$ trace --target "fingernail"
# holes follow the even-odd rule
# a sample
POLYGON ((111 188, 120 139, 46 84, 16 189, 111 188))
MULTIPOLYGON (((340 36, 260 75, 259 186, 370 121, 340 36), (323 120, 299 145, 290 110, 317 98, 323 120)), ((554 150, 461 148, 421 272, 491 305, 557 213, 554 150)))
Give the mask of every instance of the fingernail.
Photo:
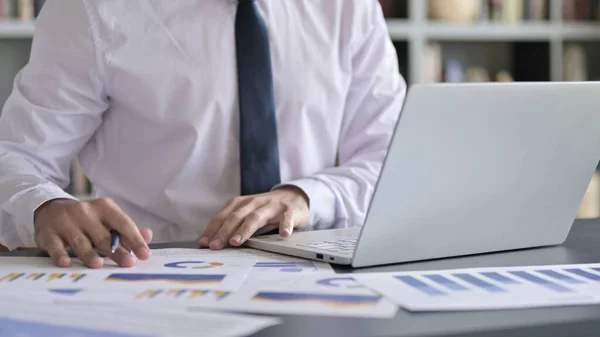
POLYGON ((95 266, 99 266, 103 264, 104 260, 102 258, 98 257, 95 257, 90 260, 90 265, 95 266))
POLYGON ((283 230, 282 228, 282 235, 286 237, 290 235, 291 233, 289 229, 288 228, 284 228, 283 230))
POLYGON ((210 244, 211 248, 216 249, 217 249, 221 248, 222 244, 221 240, 220 239, 217 239, 213 240, 210 244))
POLYGON ((199 240, 199 245, 202 246, 208 246, 208 237, 205 236, 203 237, 199 240))
POLYGON ((135 260, 132 256, 128 255, 125 255, 123 258, 122 262, 121 260, 121 266, 126 268, 133 267, 135 264, 135 260))
POLYGON ((68 267, 70 263, 70 259, 66 256, 61 256, 58 261, 59 267, 68 267))
POLYGON ((231 240, 234 242, 239 243, 241 240, 241 235, 237 234, 239 235, 235 235, 234 238, 233 236, 231 240))

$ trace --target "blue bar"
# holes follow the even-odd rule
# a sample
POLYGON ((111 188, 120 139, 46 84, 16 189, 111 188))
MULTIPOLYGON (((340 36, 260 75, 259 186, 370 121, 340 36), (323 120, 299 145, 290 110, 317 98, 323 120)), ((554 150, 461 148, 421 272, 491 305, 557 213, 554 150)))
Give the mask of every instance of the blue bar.
POLYGON ((510 273, 522 278, 523 279, 531 282, 537 284, 541 285, 558 292, 572 292, 572 290, 559 284, 554 283, 524 271, 511 271, 510 273))
POLYGON ((596 281, 600 281, 600 275, 594 274, 581 269, 578 269, 574 268, 572 269, 565 269, 565 271, 572 273, 576 275, 584 277, 590 280, 596 281))
POLYGON ((303 270, 303 268, 283 268, 279 271, 284 272, 302 272, 303 270))
POLYGON ((505 284, 509 285, 513 285, 520 284, 518 281, 506 276, 496 272, 482 272, 481 274, 495 281, 505 284))
POLYGON ((445 293, 411 276, 395 276, 395 278, 420 291, 432 296, 441 296, 445 295, 445 293))
POLYGON ((451 290, 458 291, 466 291, 470 289, 466 287, 449 279, 448 278, 441 275, 431 274, 433 275, 425 275, 423 276, 451 290))
POLYGON ((553 278, 567 283, 574 284, 579 284, 586 283, 582 281, 561 273, 559 273, 553 270, 536 270, 536 272, 540 273, 553 278))
POLYGON ((476 277, 470 274, 464 273, 461 273, 457 274, 453 274, 454 276, 483 289, 490 292, 505 292, 506 290, 495 285, 487 282, 476 277))

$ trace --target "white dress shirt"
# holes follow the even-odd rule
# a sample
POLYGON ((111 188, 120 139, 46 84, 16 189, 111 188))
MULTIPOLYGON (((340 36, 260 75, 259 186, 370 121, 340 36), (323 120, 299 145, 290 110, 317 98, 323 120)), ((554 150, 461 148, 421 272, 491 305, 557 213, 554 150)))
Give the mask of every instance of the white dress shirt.
MULTIPOLYGON (((74 198, 62 190, 69 182, 69 164, 76 156, 96 190, 95 197, 111 197, 139 226, 153 229, 155 242, 195 240, 210 220, 240 189, 237 85, 234 24, 238 0, 48 0, 36 23, 30 61, 15 77, 14 90, 4 106, 0 120, 0 243, 12 249, 18 246, 34 246, 33 213, 40 204, 55 198, 74 198)), ((378 0, 256 0, 269 31, 275 91, 282 183, 296 185, 306 192, 310 200, 310 227, 316 229, 362 225, 404 98, 407 85, 398 70, 398 61, 378 0)))

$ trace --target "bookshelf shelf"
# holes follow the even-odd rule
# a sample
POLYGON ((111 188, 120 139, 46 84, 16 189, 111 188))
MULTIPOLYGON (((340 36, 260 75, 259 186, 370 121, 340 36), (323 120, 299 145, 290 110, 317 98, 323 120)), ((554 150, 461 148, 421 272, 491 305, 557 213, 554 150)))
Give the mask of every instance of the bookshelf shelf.
POLYGON ((467 42, 476 41, 548 41, 558 34, 558 26, 548 23, 522 23, 514 24, 492 23, 456 24, 439 22, 429 22, 424 25, 425 36, 430 40, 445 41, 463 41, 467 42))
POLYGON ((561 36, 563 40, 590 41, 595 41, 600 43, 600 21, 597 23, 578 23, 568 22, 561 24, 559 29, 561 36))
POLYGON ((600 25, 588 24, 567 24, 563 25, 551 23, 545 21, 537 22, 527 22, 512 24, 481 22, 470 24, 459 24, 448 22, 426 21, 422 23, 416 23, 406 19, 398 19, 392 18, 387 20, 387 24, 390 35, 394 40, 407 40, 421 36, 428 40, 469 42, 478 41, 531 41, 546 42, 554 38, 567 37, 578 37, 600 41, 600 25))
MULTIPOLYGON (((561 38, 567 40, 583 40, 600 41, 600 23, 572 23, 568 22, 563 24, 543 22, 510 24, 494 23, 457 24, 445 22, 437 22, 431 21, 419 24, 407 19, 388 18, 387 23, 390 36, 395 40, 407 40, 421 34, 430 40, 451 41, 487 41, 491 40, 498 41, 547 41, 553 38, 561 38)), ((0 20, 0 39, 7 39, 15 38, 20 39, 33 37, 35 27, 33 22, 23 22, 19 20, 0 20)))
POLYGON ((31 38, 34 33, 34 22, 27 22, 19 20, 8 20, 0 20, 0 38, 5 39, 24 39, 31 38))
POLYGON ((387 18, 387 24, 388 30, 390 35, 393 40, 407 40, 411 38, 415 33, 414 24, 409 20, 405 19, 387 18))

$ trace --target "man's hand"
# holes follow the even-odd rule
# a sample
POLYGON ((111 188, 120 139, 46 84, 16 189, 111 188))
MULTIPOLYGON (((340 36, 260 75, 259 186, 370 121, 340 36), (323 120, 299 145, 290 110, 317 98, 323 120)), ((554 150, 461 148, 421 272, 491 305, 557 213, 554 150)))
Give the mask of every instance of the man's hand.
POLYGON ((96 253, 95 249, 110 258, 123 267, 130 267, 135 265, 135 259, 131 254, 131 250, 141 260, 149 259, 150 255, 148 244, 152 239, 152 232, 148 229, 139 230, 135 223, 110 199, 101 199, 83 202, 72 200, 57 199, 45 203, 36 210, 34 218, 35 226, 35 240, 38 247, 48 252, 54 264, 60 267, 67 267, 71 265, 71 260, 67 252, 67 248, 71 248, 87 267, 94 268, 99 268, 103 266, 103 259, 96 253), (111 253, 111 239, 110 228, 118 231, 121 236, 120 245, 115 253, 111 253))
POLYGON ((294 229, 306 227, 309 221, 309 204, 308 199, 304 192, 295 186, 286 186, 267 193, 249 196, 237 197, 231 200, 208 225, 198 242, 201 248, 208 247, 215 250, 223 249, 228 243, 234 246, 240 246, 256 232, 262 230, 279 227, 279 232, 282 237, 289 237, 294 229))

